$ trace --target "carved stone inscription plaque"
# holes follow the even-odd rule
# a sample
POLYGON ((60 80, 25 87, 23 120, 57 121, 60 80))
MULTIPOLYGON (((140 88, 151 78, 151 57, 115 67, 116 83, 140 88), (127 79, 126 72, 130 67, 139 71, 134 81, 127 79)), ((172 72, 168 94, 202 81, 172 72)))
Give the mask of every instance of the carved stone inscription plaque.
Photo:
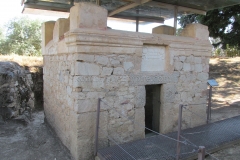
POLYGON ((165 67, 165 47, 163 46, 156 46, 147 45, 143 46, 142 62, 141 67, 141 71, 164 71, 165 67))

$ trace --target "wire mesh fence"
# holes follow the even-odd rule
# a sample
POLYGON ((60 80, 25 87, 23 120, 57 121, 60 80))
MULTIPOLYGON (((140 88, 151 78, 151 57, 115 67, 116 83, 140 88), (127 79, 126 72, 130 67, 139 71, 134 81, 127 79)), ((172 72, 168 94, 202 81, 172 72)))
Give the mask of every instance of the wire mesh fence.
MULTIPOLYGON (((132 159, 143 160, 160 160, 164 159, 168 160, 175 159, 179 160, 181 159, 196 158, 200 150, 200 146, 205 146, 205 154, 214 160, 220 159, 210 153, 223 145, 229 144, 235 141, 240 141, 240 111, 237 107, 234 114, 228 116, 226 120, 222 121, 217 121, 222 118, 215 117, 220 115, 216 111, 220 106, 213 96, 212 106, 209 119, 207 119, 206 109, 209 105, 209 102, 203 103, 190 104, 182 105, 182 119, 193 117, 189 119, 200 122, 194 126, 183 124, 185 120, 181 120, 181 125, 185 125, 184 127, 190 129, 181 129, 180 132, 179 139, 178 136, 179 132, 174 132, 166 134, 162 134, 146 127, 144 128, 145 124, 137 121, 129 114, 115 106, 113 101, 113 103, 103 99, 100 100, 102 106, 107 114, 113 115, 124 121, 124 124, 120 121, 112 123, 119 124, 121 125, 115 125, 114 131, 109 131, 113 128, 105 127, 99 127, 99 134, 100 134, 98 154, 101 159, 112 160, 132 159), (133 126, 141 128, 141 131, 149 132, 149 134, 134 138, 135 135, 131 135, 123 130, 125 123, 130 124, 133 126), (115 132, 120 128, 122 129, 121 133, 115 132)), ((212 88, 213 93, 228 89, 224 87, 212 88)), ((232 103, 233 101, 239 102, 240 100, 237 96, 235 99, 230 99, 232 103)), ((226 102, 226 97, 222 99, 226 102)), ((130 99, 125 101, 132 101, 130 99)), ((227 111, 225 112, 229 113, 231 112, 227 111)))
MULTIPOLYGON (((100 145, 98 152, 100 159, 112 160, 117 159, 115 160, 120 160, 124 159, 129 160, 133 159, 142 160, 169 160, 184 159, 189 156, 193 155, 197 156, 199 149, 199 147, 182 137, 179 141, 177 138, 177 132, 173 132, 168 134, 162 134, 155 131, 149 128, 145 127, 145 130, 149 131, 149 136, 144 136, 125 143, 118 140, 122 138, 117 136, 120 136, 116 134, 107 133, 108 145, 104 147, 100 145), (177 147, 180 143, 181 147, 181 151, 179 153, 177 147)), ((134 121, 132 118, 125 115, 118 110, 113 107, 109 106, 105 100, 100 101, 112 109, 107 112, 115 112, 119 118, 125 118, 137 127, 142 128, 144 124, 134 121)), ((99 127, 99 132, 105 132, 104 128, 99 127)))

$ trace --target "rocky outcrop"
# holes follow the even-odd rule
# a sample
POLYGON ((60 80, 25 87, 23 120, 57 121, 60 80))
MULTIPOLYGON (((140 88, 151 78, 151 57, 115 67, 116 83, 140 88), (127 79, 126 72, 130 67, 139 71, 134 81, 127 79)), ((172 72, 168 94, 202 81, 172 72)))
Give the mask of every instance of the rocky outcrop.
POLYGON ((34 107, 34 93, 32 89, 33 89, 33 82, 31 73, 20 66, 17 63, 13 62, 0 62, 0 106, 2 111, 1 114, 3 118, 10 118, 13 116, 17 116, 27 110, 32 110, 34 107), (8 107, 4 109, 2 107, 8 107), (7 113, 3 111, 8 111, 7 113))

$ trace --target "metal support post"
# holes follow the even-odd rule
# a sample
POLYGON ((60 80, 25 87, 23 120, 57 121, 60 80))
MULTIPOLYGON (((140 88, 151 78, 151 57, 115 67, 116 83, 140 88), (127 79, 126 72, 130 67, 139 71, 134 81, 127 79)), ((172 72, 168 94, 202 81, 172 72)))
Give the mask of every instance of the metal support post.
POLYGON ((212 99, 212 87, 210 84, 209 93, 208 102, 207 115, 207 125, 211 119, 211 105, 212 101, 211 103, 212 99))
POLYGON ((177 21, 178 7, 176 5, 174 8, 174 22, 175 34, 176 36, 177 26, 177 21))
POLYGON ((99 127, 100 115, 100 103, 101 99, 99 97, 98 99, 97 114, 96 123, 96 127, 95 138, 95 142, 94 155, 97 156, 98 146, 99 131, 99 127))
POLYGON ((204 160, 205 158, 205 147, 203 146, 199 146, 198 155, 198 160, 204 160))
POLYGON ((96 4, 100 6, 100 0, 96 0, 96 4))
POLYGON ((180 137, 181 133, 182 119, 182 113, 183 105, 179 105, 179 110, 178 125, 178 130, 177 141, 178 139, 177 144, 177 153, 176 160, 179 160, 180 154, 180 137))
POLYGON ((136 22, 136 32, 139 32, 139 20, 138 13, 139 15, 139 10, 137 10, 136 13, 137 13, 136 22))

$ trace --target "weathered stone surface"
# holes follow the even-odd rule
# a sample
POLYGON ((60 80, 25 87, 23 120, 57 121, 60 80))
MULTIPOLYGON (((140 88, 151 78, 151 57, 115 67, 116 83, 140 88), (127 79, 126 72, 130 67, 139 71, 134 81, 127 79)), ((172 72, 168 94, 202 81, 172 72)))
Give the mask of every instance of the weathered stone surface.
POLYGON ((179 74, 178 72, 174 72, 172 73, 164 73, 149 75, 143 75, 145 74, 137 75, 130 75, 130 85, 141 85, 156 84, 173 83, 177 82, 178 80, 179 74))
POLYGON ((195 68, 194 66, 196 72, 202 72, 203 70, 202 64, 195 64, 195 68))
POLYGON ((124 69, 125 71, 129 71, 132 67, 134 67, 133 63, 131 62, 125 62, 123 63, 124 69))
POLYGON ((102 65, 107 65, 109 61, 107 56, 95 56, 95 62, 102 65))
MULTIPOLYGON (((100 136, 99 144, 104 146, 115 145, 108 141, 107 135, 113 138, 117 142, 122 143, 127 142, 144 137, 145 115, 144 107, 146 102, 146 94, 145 86, 155 84, 162 87, 160 97, 161 102, 160 111, 160 131, 164 133, 176 130, 177 126, 179 104, 187 104, 202 103, 206 102, 206 82, 208 77, 209 59, 211 48, 208 39, 201 39, 185 37, 179 37, 167 35, 136 33, 112 30, 105 30, 107 13, 105 10, 96 5, 85 3, 80 3, 75 5, 71 10, 70 17, 70 31, 66 33, 64 39, 55 43, 52 41, 48 43, 45 50, 49 54, 44 56, 44 100, 47 119, 51 122, 63 142, 71 151, 75 159, 93 159, 93 148, 96 113, 98 98, 102 99, 100 105, 101 111, 100 118, 105 118, 100 120, 100 126, 104 120, 103 132, 100 136)), ((192 119, 194 115, 183 113, 189 117, 184 120, 183 127, 190 127, 200 123, 192 119)), ((195 110, 201 112, 203 108, 195 110)))
POLYGON ((178 71, 182 70, 183 67, 183 63, 181 62, 175 62, 174 65, 174 70, 178 71))
POLYGON ((45 47, 53 38, 53 31, 55 23, 54 21, 49 21, 42 24, 42 30, 41 28, 42 32, 42 53, 44 56, 45 52, 45 47))
POLYGON ((0 115, 2 115, 3 119, 8 118, 12 118, 13 116, 17 116, 22 113, 26 110, 30 111, 30 109, 34 109, 35 107, 35 99, 33 89, 33 80, 31 75, 30 72, 24 69, 16 63, 14 62, 0 62, 0 110, 0 115))
POLYGON ((99 75, 100 73, 100 69, 98 65, 90 63, 80 62, 76 62, 75 65, 75 75, 99 75))
POLYGON ((53 40, 54 42, 58 42, 60 40, 64 39, 64 32, 65 34, 68 30, 69 32, 70 23, 69 19, 59 18, 61 19, 58 19, 55 23, 53 31, 53 40))
POLYGON ((193 23, 195 24, 191 24, 187 25, 181 33, 181 36, 191 37, 196 38, 202 40, 207 40, 209 38, 209 34, 208 27, 198 23, 193 23))
POLYGON ((147 45, 143 46, 143 53, 142 58, 141 71, 164 71, 165 67, 165 47, 163 46, 154 46, 147 45))
POLYGON ((189 63, 184 63, 183 66, 183 71, 191 71, 191 64, 189 63))
POLYGON ((173 27, 168 26, 164 25, 163 25, 156 27, 152 29, 152 33, 157 34, 164 34, 171 35, 175 35, 176 29, 173 27))
POLYGON ((175 101, 175 97, 177 93, 177 89, 175 85, 176 84, 172 84, 171 83, 167 84, 163 84, 162 87, 161 96, 163 97, 164 103, 176 102, 175 101))
POLYGON ((87 28, 102 29, 106 29, 107 27, 107 14, 108 14, 107 10, 94 4, 89 3, 85 3, 81 2, 83 3, 76 3, 70 10, 70 30, 73 30, 79 28, 87 28))
POLYGON ((113 74, 113 68, 103 67, 103 69, 101 75, 104 75, 105 76, 113 74))
POLYGON ((208 78, 208 74, 206 73, 200 73, 197 75, 197 79, 201 81, 206 81, 208 78))
POLYGON ((123 75, 124 73, 124 69, 121 67, 116 67, 118 68, 114 68, 113 73, 115 75, 123 75))
POLYGON ((136 103, 136 108, 141 108, 145 106, 146 100, 146 93, 145 86, 139 86, 137 87, 136 88, 136 100, 135 105, 136 103))
POLYGON ((74 59, 75 60, 79 61, 80 62, 94 62, 94 55, 84 54, 75 54, 74 59))

